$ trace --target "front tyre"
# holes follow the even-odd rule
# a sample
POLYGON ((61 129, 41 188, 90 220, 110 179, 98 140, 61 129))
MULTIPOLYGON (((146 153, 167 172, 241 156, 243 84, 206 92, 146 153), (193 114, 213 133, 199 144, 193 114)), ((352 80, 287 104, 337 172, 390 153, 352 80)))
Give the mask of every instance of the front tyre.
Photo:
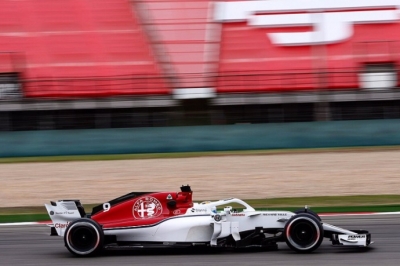
POLYGON ((319 215, 313 211, 309 209, 300 209, 293 212, 296 214, 307 213, 312 215, 316 217, 318 219, 316 220, 322 221, 319 215))
POLYGON ((92 256, 98 254, 101 249, 102 249, 104 241, 104 235, 101 226, 95 221, 87 218, 83 218, 74 221, 69 224, 65 231, 64 238, 65 245, 69 251, 73 254, 77 256, 92 256))
POLYGON ((293 250, 299 253, 309 253, 313 251, 319 247, 322 242, 324 235, 323 228, 320 221, 313 215, 305 213, 301 213, 291 217, 285 226, 284 231, 285 240, 288 246, 293 250))

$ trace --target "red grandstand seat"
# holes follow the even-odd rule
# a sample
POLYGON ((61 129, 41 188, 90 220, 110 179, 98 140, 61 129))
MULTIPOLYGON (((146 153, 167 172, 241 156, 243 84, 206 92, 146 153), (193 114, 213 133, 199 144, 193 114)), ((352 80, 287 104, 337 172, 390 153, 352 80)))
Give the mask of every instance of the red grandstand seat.
MULTIPOLYGON (((150 93, 165 94, 170 91, 155 57, 149 42, 129 1, 123 0, 105 0, 101 1, 87 0, 83 1, 77 0, 60 1, 46 0, 37 1, 29 0, 25 1, 0 1, 1 29, 3 33, 0 37, 0 51, 14 52, 24 55, 24 94, 28 97, 82 97, 111 96, 125 94, 146 94, 150 93), (150 83, 148 79, 158 80, 150 83), (141 77, 146 74, 146 78, 141 77)), ((0 52, 0 71, 7 71, 4 67, 7 63, 0 52)))

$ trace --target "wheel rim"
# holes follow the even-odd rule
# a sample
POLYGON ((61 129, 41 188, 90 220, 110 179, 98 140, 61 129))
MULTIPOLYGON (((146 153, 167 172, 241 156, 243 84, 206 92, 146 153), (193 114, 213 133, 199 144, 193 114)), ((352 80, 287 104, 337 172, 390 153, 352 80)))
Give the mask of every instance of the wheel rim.
POLYGON ((299 250, 307 250, 313 248, 318 242, 320 238, 320 229, 316 222, 312 219, 307 217, 300 217, 291 221, 286 230, 287 239, 292 246, 299 250))
POLYGON ((99 233, 96 227, 89 223, 84 222, 80 222, 72 225, 69 229, 66 236, 67 242, 68 247, 74 252, 81 255, 85 255, 89 254, 95 250, 99 246, 100 237, 99 233))

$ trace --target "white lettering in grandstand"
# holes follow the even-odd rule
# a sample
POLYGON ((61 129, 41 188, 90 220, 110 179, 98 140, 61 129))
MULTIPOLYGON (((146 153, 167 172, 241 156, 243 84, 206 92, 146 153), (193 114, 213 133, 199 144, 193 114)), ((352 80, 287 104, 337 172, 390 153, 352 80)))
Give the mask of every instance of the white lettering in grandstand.
POLYGON ((350 38, 353 34, 353 24, 392 23, 398 23, 400 19, 400 0, 290 0, 256 0, 254 1, 222 2, 216 2, 214 19, 217 21, 224 22, 233 22, 248 21, 248 26, 261 27, 290 27, 309 26, 313 27, 313 31, 299 32, 288 32, 268 33, 267 35, 273 44, 283 46, 293 46, 323 44, 327 44, 340 42, 350 38))

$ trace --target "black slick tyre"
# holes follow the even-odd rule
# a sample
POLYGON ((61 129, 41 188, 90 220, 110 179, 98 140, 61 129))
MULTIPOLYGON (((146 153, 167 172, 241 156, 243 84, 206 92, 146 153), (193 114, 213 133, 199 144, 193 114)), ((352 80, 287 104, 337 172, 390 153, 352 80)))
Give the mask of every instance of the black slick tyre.
POLYGON ((285 226, 284 231, 285 240, 288 246, 293 250, 299 253, 309 253, 313 251, 319 247, 323 240, 324 234, 323 228, 321 223, 314 215, 306 213, 301 213, 291 217, 287 222, 285 226))
POLYGON ((297 210, 293 213, 299 214, 303 213, 307 213, 312 215, 316 217, 319 221, 322 221, 319 215, 313 211, 309 209, 300 209, 298 210, 297 210))
POLYGON ((104 239, 104 234, 100 225, 95 221, 91 219, 85 218, 81 218, 70 223, 66 229, 64 236, 65 245, 70 252, 75 255, 83 257, 86 256, 93 256, 98 254, 103 247, 104 239))

